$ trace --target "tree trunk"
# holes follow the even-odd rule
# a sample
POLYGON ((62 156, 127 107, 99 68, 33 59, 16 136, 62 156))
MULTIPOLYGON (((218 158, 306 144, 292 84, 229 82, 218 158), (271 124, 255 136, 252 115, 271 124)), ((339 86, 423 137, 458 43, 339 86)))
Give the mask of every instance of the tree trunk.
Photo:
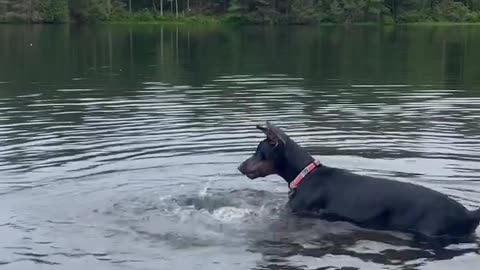
POLYGON ((163 0, 160 0, 160 15, 163 16, 163 0))
POLYGON ((391 8, 392 12, 392 16, 395 21, 397 20, 397 0, 392 0, 392 4, 391 8))
POLYGON ((468 1, 464 1, 466 2, 465 5, 471 9, 473 9, 473 4, 472 0, 466 0, 468 1))
POLYGON ((113 0, 106 0, 107 7, 108 13, 109 18, 111 16, 112 6, 111 1, 113 0))
POLYGON ((7 13, 8 3, 9 2, 4 1, 0 1, 0 15, 7 13))
POLYGON ((33 0, 30 0, 29 11, 30 22, 33 22, 33 0))
POLYGON ((190 0, 187 0, 187 13, 191 12, 190 11, 190 0))
POLYGON ((132 13, 132 0, 129 0, 128 5, 129 3, 129 13, 132 13))
POLYGON ((155 0, 152 0, 153 9, 155 12, 156 13, 157 13, 157 9, 156 5, 155 0))
POLYGON ((175 0, 176 12, 176 16, 178 19, 178 0, 175 0))

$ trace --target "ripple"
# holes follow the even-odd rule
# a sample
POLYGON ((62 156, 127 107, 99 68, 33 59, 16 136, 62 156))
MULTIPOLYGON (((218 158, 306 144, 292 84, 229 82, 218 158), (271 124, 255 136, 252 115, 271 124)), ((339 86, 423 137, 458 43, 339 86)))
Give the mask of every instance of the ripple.
POLYGON ((346 168, 359 173, 418 183, 445 193, 471 208, 478 208, 479 138, 478 116, 480 99, 459 90, 444 89, 428 84, 344 84, 338 79, 330 80, 320 87, 307 87, 304 79, 283 74, 220 76, 202 85, 175 85, 153 79, 146 80, 135 89, 116 95, 106 93, 103 86, 87 83, 89 79, 75 80, 75 85, 61 85, 51 92, 29 93, 0 99, 0 172, 3 180, 0 184, 0 198, 7 212, 0 214, 0 233, 5 236, 0 264, 29 263, 65 265, 72 260, 87 259, 131 267, 156 258, 163 264, 167 257, 192 256, 192 250, 211 250, 216 257, 232 248, 237 258, 249 249, 249 256, 260 255, 258 269, 279 268, 317 268, 338 266, 364 268, 392 269, 403 264, 418 268, 440 260, 461 258, 479 250, 475 241, 436 250, 426 243, 414 245, 409 236, 386 233, 373 233, 343 224, 293 219, 283 215, 286 187, 276 176, 263 181, 248 182, 236 172, 237 164, 252 153, 263 136, 254 126, 270 119, 286 130, 289 135, 326 164, 346 168))
POLYGON ((96 89, 92 89, 86 88, 80 89, 80 88, 78 89, 57 89, 58 92, 85 92, 96 91, 96 89))

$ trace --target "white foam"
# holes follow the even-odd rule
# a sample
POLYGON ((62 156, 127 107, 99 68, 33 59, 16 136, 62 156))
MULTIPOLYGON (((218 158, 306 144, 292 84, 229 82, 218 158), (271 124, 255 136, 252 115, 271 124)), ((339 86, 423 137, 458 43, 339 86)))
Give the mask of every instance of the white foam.
POLYGON ((253 210, 234 207, 222 207, 213 211, 212 215, 216 220, 227 223, 235 223, 239 222, 244 218, 252 214, 253 210))

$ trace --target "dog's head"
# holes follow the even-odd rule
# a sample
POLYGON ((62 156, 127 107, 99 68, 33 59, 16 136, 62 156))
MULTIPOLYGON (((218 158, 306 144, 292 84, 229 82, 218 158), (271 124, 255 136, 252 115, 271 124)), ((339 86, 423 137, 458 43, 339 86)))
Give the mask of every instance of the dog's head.
POLYGON ((243 174, 252 179, 263 177, 273 174, 278 174, 278 168, 280 168, 285 161, 285 147, 290 139, 284 132, 267 121, 266 126, 257 126, 257 129, 261 130, 267 136, 264 140, 260 142, 254 154, 240 165, 238 169, 243 174))

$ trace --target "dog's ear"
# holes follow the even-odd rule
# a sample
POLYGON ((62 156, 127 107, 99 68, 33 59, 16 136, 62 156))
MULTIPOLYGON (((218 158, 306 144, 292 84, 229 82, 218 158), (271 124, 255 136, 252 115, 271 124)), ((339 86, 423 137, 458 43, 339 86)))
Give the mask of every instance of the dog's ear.
POLYGON ((256 125, 256 128, 260 130, 264 133, 266 134, 267 130, 267 128, 265 127, 259 126, 261 125, 256 125))
POLYGON ((266 123, 266 128, 261 129, 266 135, 268 140, 272 142, 272 144, 276 145, 277 146, 281 144, 281 145, 285 146, 286 144, 286 135, 277 127, 272 124, 268 121, 266 123))

